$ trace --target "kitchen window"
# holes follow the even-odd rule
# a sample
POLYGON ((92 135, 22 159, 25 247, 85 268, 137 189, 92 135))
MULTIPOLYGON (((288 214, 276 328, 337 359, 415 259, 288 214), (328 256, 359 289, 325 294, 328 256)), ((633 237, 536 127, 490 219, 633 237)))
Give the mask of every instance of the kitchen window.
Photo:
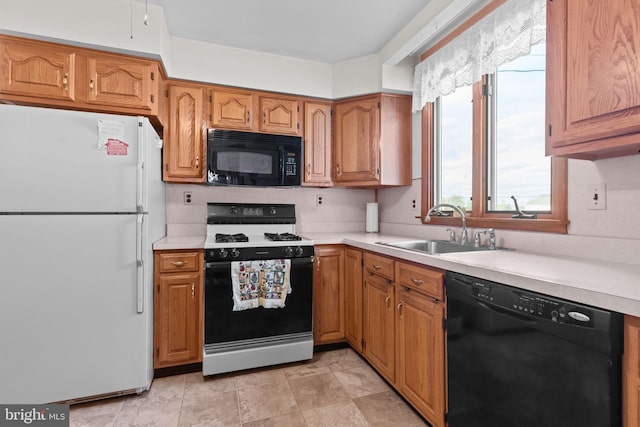
MULTIPOLYGON (((505 6, 514 12, 501 10, 497 17, 487 16, 476 23, 466 24, 470 28, 447 43, 454 45, 449 55, 435 49, 429 61, 423 61, 415 70, 419 101, 414 110, 423 102, 422 218, 432 206, 441 203, 453 204, 467 210, 467 226, 567 233, 567 160, 545 156, 545 66, 544 19, 540 31, 540 15, 544 15, 544 1, 532 6, 530 16, 521 16, 522 2, 511 0, 505 6), (476 65, 477 54, 472 46, 480 38, 485 45, 488 31, 496 31, 491 51, 502 50, 500 43, 505 23, 497 22, 510 14, 522 22, 507 24, 519 31, 530 26, 531 44, 523 47, 508 60, 496 60, 495 64, 486 65, 487 57, 483 53, 481 66, 476 65), (524 216, 516 213, 516 201, 524 216), (481 68, 484 73, 471 77, 481 68)), ((429 224, 459 225, 460 219, 433 215, 429 224)))

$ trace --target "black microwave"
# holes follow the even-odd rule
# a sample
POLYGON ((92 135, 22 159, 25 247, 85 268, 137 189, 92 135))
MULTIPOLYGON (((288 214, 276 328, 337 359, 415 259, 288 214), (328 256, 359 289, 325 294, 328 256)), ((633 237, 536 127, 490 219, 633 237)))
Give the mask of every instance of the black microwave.
POLYGON ((280 135, 217 129, 208 129, 207 140, 207 183, 211 185, 285 186, 297 186, 301 185, 302 145, 302 138, 296 136, 280 135))

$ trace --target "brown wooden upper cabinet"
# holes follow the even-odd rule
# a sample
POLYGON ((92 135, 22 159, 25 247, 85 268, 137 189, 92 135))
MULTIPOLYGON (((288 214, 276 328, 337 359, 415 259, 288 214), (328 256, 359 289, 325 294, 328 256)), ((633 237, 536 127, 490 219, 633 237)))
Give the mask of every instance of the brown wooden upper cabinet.
POLYGON ((271 97, 260 96, 259 101, 261 114, 259 128, 260 132, 280 134, 300 135, 300 103, 298 99, 277 98, 271 97))
POLYGON ((337 101, 335 105, 334 164, 334 183, 338 186, 357 186, 376 187, 410 185, 411 181, 411 97, 405 95, 377 94, 337 101))
POLYGON ((202 183, 206 178, 206 156, 205 158, 208 104, 208 90, 204 85, 172 84, 168 90, 169 118, 165 135, 165 145, 163 155, 164 168, 163 177, 164 181, 202 183))
POLYGON ((113 54, 70 46, 9 36, 0 35, 0 99, 20 104, 112 113, 137 114, 148 116, 156 123, 162 123, 164 115, 159 102, 159 96, 163 82, 158 62, 124 55, 113 54))
POLYGON ((329 103, 315 102, 305 102, 304 111, 304 147, 305 167, 303 179, 303 185, 308 186, 312 186, 327 187, 332 185, 331 169, 332 159, 332 104, 329 103))
POLYGON ((158 65, 152 62, 112 55, 91 54, 87 59, 87 70, 88 86, 87 103, 94 104, 127 107, 144 110, 153 110, 158 101, 158 86, 154 84, 158 75, 158 65))
POLYGON ((547 112, 546 147, 547 155, 561 156, 573 158, 594 159, 637 154, 640 150, 640 57, 637 48, 640 44, 640 16, 637 12, 637 2, 625 1, 594 0, 587 2, 580 0, 549 0, 547 4, 547 112))
POLYGON ((0 92, 6 94, 19 95, 40 98, 70 101, 75 101, 76 69, 76 52, 70 48, 61 47, 54 49, 47 45, 25 40, 16 40, 0 39, 0 53, 2 57, 0 77, 0 92))
POLYGON ((212 124, 213 128, 223 128, 243 130, 249 131, 255 129, 254 104, 254 94, 249 92, 231 92, 214 90, 212 107, 213 111, 212 124))

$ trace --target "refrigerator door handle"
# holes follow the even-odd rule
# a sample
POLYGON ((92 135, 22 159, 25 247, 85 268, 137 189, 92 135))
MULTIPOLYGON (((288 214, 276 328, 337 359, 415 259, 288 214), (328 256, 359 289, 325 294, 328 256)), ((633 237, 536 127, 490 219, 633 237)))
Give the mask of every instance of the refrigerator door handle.
POLYGON ((147 149, 146 148, 143 143, 144 139, 144 123, 142 119, 138 117, 138 127, 137 150, 137 160, 136 193, 136 197, 137 213, 144 213, 143 198, 143 187, 144 155, 143 150, 147 149))
POLYGON ((136 293, 136 307, 137 313, 144 313, 144 277, 143 248, 143 229, 144 215, 138 213, 136 223, 136 258, 137 270, 136 293))

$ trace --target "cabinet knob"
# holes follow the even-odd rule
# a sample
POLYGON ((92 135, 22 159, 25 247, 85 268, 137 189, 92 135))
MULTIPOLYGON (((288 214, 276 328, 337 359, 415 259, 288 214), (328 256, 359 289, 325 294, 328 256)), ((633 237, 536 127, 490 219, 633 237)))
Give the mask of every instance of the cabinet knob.
POLYGON ((387 296, 385 300, 386 307, 389 308, 390 308, 390 296, 387 296))
POLYGON ((402 308, 403 304, 404 303, 400 302, 397 307, 397 311, 400 316, 402 315, 402 308))
POLYGON ((311 172, 311 166, 312 165, 308 164, 307 169, 307 176, 310 176, 311 172))
POLYGON ((68 89, 68 75, 66 72, 63 77, 63 82, 62 80, 63 85, 63 89, 66 90, 68 89))
POLYGON ((196 164, 195 162, 196 169, 199 169, 199 156, 197 156, 196 159, 196 164))
POLYGON ((251 115, 250 117, 250 111, 248 111, 247 114, 247 123, 250 123, 251 119, 250 120, 251 115))
POLYGON ((195 284, 192 284, 191 289, 191 293, 192 299, 195 299, 195 284))
POLYGON ((336 167, 336 172, 339 176, 340 174, 340 167, 339 163, 336 167))
POLYGON ((92 78, 89 83, 89 87, 90 91, 92 91, 93 93, 94 85, 94 81, 92 78))

